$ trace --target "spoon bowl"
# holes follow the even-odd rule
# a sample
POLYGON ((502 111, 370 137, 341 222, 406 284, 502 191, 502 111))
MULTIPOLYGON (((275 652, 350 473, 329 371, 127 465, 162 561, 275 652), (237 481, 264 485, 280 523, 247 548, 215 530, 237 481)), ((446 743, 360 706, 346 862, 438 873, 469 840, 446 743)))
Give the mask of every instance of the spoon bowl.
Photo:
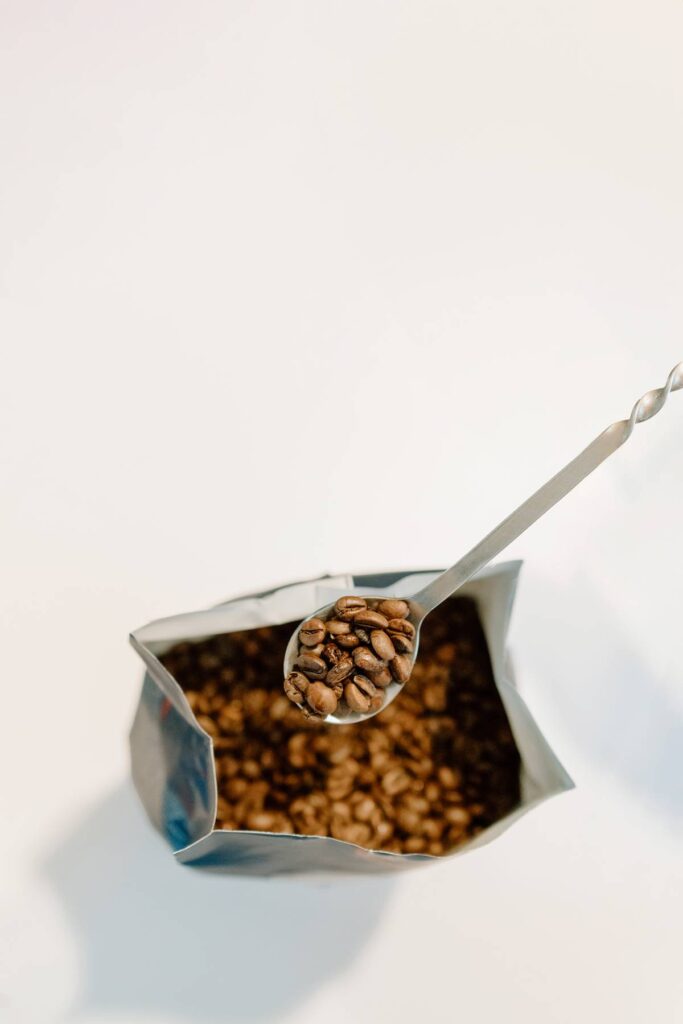
MULTIPOLYGON (((337 711, 324 717, 325 723, 331 725, 345 725, 354 724, 370 718, 382 711, 398 696, 407 680, 400 682, 393 679, 382 691, 384 700, 381 706, 375 710, 364 712, 353 711, 347 706, 340 706, 337 711)), ((412 651, 404 656, 409 659, 411 674, 418 652, 421 625, 426 613, 421 604, 409 597, 396 597, 386 594, 376 596, 363 595, 365 600, 372 602, 376 601, 399 600, 406 602, 409 608, 409 620, 415 629, 415 635, 411 637, 412 651)), ((318 618, 324 621, 336 617, 336 601, 320 608, 301 622, 291 635, 284 656, 284 677, 297 670, 295 664, 300 652, 299 634, 303 624, 312 618, 318 618)), ((304 701, 296 705, 311 714, 304 701)))

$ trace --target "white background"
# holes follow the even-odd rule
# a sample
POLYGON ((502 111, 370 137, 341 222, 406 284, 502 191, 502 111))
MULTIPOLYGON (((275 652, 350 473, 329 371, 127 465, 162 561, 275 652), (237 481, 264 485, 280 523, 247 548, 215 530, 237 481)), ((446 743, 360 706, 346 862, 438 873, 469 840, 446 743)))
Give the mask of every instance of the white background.
POLYGON ((320 571, 445 565, 460 554, 683 358, 682 7, 675 0, 543 2, 122 2, 3 3, 0 24, 1 603, 2 616, 0 1019, 10 1022, 452 1022, 673 1022, 683 1015, 679 957, 683 908, 683 670, 681 666, 683 395, 678 395, 603 468, 507 553, 526 560, 511 639, 523 693, 579 788, 533 812, 494 846, 393 882, 210 879, 177 867, 144 818, 128 783, 127 738, 142 673, 126 643, 127 632, 150 619, 320 571))

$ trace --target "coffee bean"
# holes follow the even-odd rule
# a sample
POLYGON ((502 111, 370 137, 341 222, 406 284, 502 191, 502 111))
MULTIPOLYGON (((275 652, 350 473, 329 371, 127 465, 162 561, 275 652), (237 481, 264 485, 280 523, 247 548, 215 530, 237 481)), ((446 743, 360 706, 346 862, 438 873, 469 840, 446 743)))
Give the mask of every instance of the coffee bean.
POLYGON ((430 805, 428 799, 418 794, 408 793, 403 796, 402 801, 403 805, 423 818, 429 813, 430 805))
POLYGON ((398 766, 391 769, 385 773, 381 781, 382 789, 386 792, 388 796, 392 797, 404 792, 410 787, 410 778, 406 772, 398 766))
POLYGON ((339 619, 343 621, 349 621, 357 611, 366 607, 366 602, 364 598, 356 596, 347 596, 339 599, 335 605, 335 611, 339 619))
POLYGON ((446 643, 439 645, 435 652, 435 660, 441 664, 450 665, 455 661, 457 653, 457 646, 453 643, 446 643))
POLYGON ((381 689, 377 689, 373 697, 370 698, 370 705, 369 712, 372 716, 381 709, 384 703, 385 696, 381 689))
POLYGON ((409 610, 409 606, 406 601, 398 599, 387 599, 382 601, 378 605, 377 610, 389 620, 397 618, 404 619, 408 616, 409 610))
POLYGON ((284 689, 287 696, 291 701, 297 704, 303 703, 305 695, 309 687, 310 683, 306 676, 299 672, 292 672, 285 678, 284 685, 284 689))
POLYGON ((350 596, 345 596, 338 599, 335 605, 335 611, 339 613, 350 610, 358 610, 367 606, 367 602, 365 598, 355 595, 350 596))
POLYGON ((441 712, 445 711, 447 706, 447 684, 440 682, 429 683, 424 687, 423 698, 424 703, 427 708, 432 711, 441 712))
POLYGON ((351 633, 351 623, 337 619, 331 619, 326 622, 325 625, 327 631, 331 636, 336 637, 342 635, 351 633))
POLYGON ((331 685, 346 679, 354 670, 354 664, 353 660, 348 654, 344 654, 340 660, 329 670, 326 676, 326 682, 331 685))
POLYGON ((338 701, 342 699, 343 694, 344 684, 343 680, 338 680, 331 684, 326 678, 326 685, 330 686, 331 689, 338 701))
POLYGON ((470 813, 465 807, 453 806, 445 808, 444 813, 445 820, 454 825, 465 827, 470 823, 471 817, 470 813))
POLYGON ((327 792, 331 799, 335 801, 341 801, 351 793, 354 786, 355 772, 348 769, 352 762, 346 762, 331 769, 328 775, 326 784, 327 792))
POLYGON ((394 657, 389 666, 394 679, 398 682, 405 683, 410 677, 412 664, 409 656, 401 654, 394 657))
POLYGON ((375 830, 374 839, 374 844, 375 848, 384 848, 386 843, 391 840, 394 830, 390 822, 382 820, 378 822, 375 830))
POLYGON ((309 654, 304 649, 294 661, 294 665, 296 669, 305 674, 312 680, 319 680, 324 678, 327 672, 328 668, 325 662, 320 656, 309 654))
POLYGON ((357 648, 353 652, 353 660, 355 665, 364 672, 373 673, 378 673, 385 667, 384 663, 373 654, 367 647, 362 646, 357 648))
POLYGON ((369 645, 370 643, 370 633, 371 632, 356 624, 354 624, 353 630, 355 635, 362 644, 369 645))
POLYGON ((320 655, 331 665, 335 665, 343 656, 343 652, 340 646, 335 643, 329 642, 323 646, 320 655))
POLYGON ((397 812, 396 817, 396 822, 399 828, 408 834, 419 832, 421 824, 421 816, 417 813, 405 807, 401 807, 397 812))
POLYGON ((377 694, 377 688, 373 682, 366 676, 360 672, 354 673, 352 681, 354 686, 362 693, 363 693, 372 700, 377 694))
POLYGON ((358 822, 344 823, 342 822, 338 823, 333 821, 331 833, 334 838, 348 842, 360 846, 366 845, 370 839, 371 833, 369 826, 366 824, 358 822))
POLYGON ((437 774, 439 781, 444 788, 455 790, 462 784, 462 775, 451 767, 443 764, 438 770, 437 774))
MULTIPOLYGON (((261 768, 259 762, 252 758, 248 758, 243 762, 241 770, 247 778, 252 780, 259 779, 261 774, 261 768)), ((254 790, 252 786, 252 793, 254 790)))
POLYGON ((372 646, 378 657, 384 661, 389 661, 395 656, 396 652, 393 644, 387 633, 381 630, 373 630, 371 633, 371 640, 372 646))
POLYGON ((369 677, 375 686, 384 689, 392 682, 392 676, 390 670, 386 667, 382 667, 376 672, 370 672, 369 677))
POLYGON ((416 630, 414 625, 408 620, 404 618, 396 618, 389 620, 387 628, 390 633, 401 633, 412 639, 415 635, 416 630))
POLYGON ((437 818, 426 818, 421 823, 421 830, 424 836, 429 840, 435 841, 440 839, 443 834, 445 826, 445 822, 437 818))
POLYGON ((348 650, 357 647, 361 642, 358 636, 355 632, 352 632, 347 634, 337 635, 335 638, 336 643, 341 647, 348 650))
POLYGON ((362 627, 368 627, 372 629, 386 629, 389 621, 386 617, 378 612, 371 609, 362 609, 354 614, 353 619, 354 625, 358 625, 362 627))
POLYGON ((396 650, 398 653, 412 653, 413 649, 413 642, 407 635, 395 632, 388 633, 396 650))
POLYGON ((319 618, 315 617, 303 623, 299 632, 299 638, 302 644, 306 646, 314 646, 322 642, 325 636, 325 623, 319 618))
POLYGON ((360 793, 355 794, 357 798, 353 804, 353 815, 356 820, 371 823, 380 821, 382 816, 380 809, 373 799, 366 794, 360 793))
POLYGON ((273 812, 263 811, 257 811, 250 814, 246 820, 246 827, 251 830, 258 831, 273 831, 273 827, 276 823, 277 817, 273 812))
POLYGON ((321 682, 315 682, 310 685, 306 694, 306 700, 308 704, 315 713, 324 716, 332 714, 336 711, 338 702, 337 698, 331 689, 321 682))
POLYGON ((353 711, 364 714, 370 710, 371 698, 362 692, 354 681, 346 685, 344 689, 344 698, 349 708, 353 711))

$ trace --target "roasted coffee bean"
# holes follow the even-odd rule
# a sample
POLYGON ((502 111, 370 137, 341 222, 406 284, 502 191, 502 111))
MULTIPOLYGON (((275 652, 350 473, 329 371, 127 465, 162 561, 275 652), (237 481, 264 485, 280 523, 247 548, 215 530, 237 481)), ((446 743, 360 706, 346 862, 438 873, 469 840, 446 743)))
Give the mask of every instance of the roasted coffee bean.
POLYGON ((369 673, 369 677, 375 686, 384 689, 392 682, 392 676, 390 670, 386 667, 381 667, 378 671, 369 673))
POLYGON ((367 627, 373 629, 386 629, 388 625, 388 619, 380 613, 371 609, 365 608, 355 613, 353 617, 353 623, 362 627, 367 627))
POLYGON ((453 643, 447 643, 439 645, 435 652, 435 659, 438 663, 446 665, 451 665, 455 660, 457 652, 457 646, 453 643))
POLYGON ((331 689, 338 701, 342 700, 344 685, 344 680, 338 680, 333 683, 329 683, 326 679, 326 685, 330 686, 331 689))
POLYGON ((350 622, 343 621, 339 619, 331 619, 324 624, 327 631, 331 636, 335 637, 351 633, 351 626, 350 622))
POLYGON ((367 845, 372 833, 369 826, 365 823, 355 822, 346 823, 342 822, 336 822, 333 820, 331 831, 332 837, 361 846, 367 845))
POLYGON ((274 826, 277 821, 277 816, 274 812, 264 811, 257 811, 250 814, 246 820, 246 825, 247 829, 257 831, 274 831, 274 826))
POLYGON ((410 788, 411 781, 410 777, 402 767, 398 766, 389 769, 384 775, 381 781, 382 788, 388 796, 392 797, 404 792, 410 788))
POLYGON ((394 657, 390 663, 389 667, 393 677, 398 683, 404 683, 410 678, 411 670, 411 661, 408 655, 401 654, 394 657))
POLYGON ((446 807, 444 811, 444 816, 446 820, 453 825, 457 825, 465 828, 470 822, 471 818, 470 812, 466 808, 457 806, 446 807))
POLYGON ((297 704, 303 703, 307 691, 310 685, 308 678, 300 672, 292 672, 285 678, 284 687, 288 699, 297 704))
POLYGON ((378 673, 385 667, 384 663, 373 654, 367 647, 362 646, 357 648, 353 652, 353 660, 356 666, 364 672, 371 673, 378 673))
POLYGON ((423 693, 423 700, 425 705, 430 711, 441 712, 445 711, 447 707, 447 683, 439 681, 425 685, 423 693))
POLYGON ((335 611, 339 619, 345 621, 349 621, 357 611, 366 607, 367 603, 364 598, 356 596, 347 596, 339 599, 335 605, 335 611))
MULTIPOLYGON (((399 698, 371 720, 334 729, 323 727, 323 714, 309 706, 308 721, 280 689, 282 656, 295 624, 242 631, 178 645, 160 657, 165 666, 179 682, 198 721, 212 737, 218 795, 215 828, 330 836, 393 853, 415 852, 439 857, 451 852, 512 811, 519 803, 519 756, 492 675, 486 645, 473 601, 455 596, 434 611, 423 626, 420 655, 399 698)), ((298 694, 320 686, 325 702, 338 699, 337 715, 348 709, 342 691, 359 676, 369 680, 377 691, 371 701, 385 700, 379 680, 392 678, 387 666, 371 676, 356 667, 352 674, 332 687, 292 672, 286 687, 292 692, 291 679, 300 676, 298 694)), ((326 631, 324 649, 329 642, 343 649, 326 631)), ((371 647, 369 634, 358 646, 371 647)), ((334 666, 320 653, 328 671, 334 666)), ((309 656, 318 645, 304 648, 309 656)))
POLYGON ((369 645, 370 643, 370 631, 354 623, 353 631, 355 635, 362 644, 369 645))
POLYGON ((382 688, 377 688, 375 693, 371 700, 369 712, 374 715, 381 709, 385 700, 385 696, 381 689, 382 688))
POLYGON ((438 779, 443 788, 456 790, 462 783, 462 777, 460 773, 451 767, 443 764, 437 771, 438 779))
POLYGON ((364 675, 360 673, 356 673, 353 677, 351 682, 346 685, 344 691, 344 697, 351 710, 361 713, 365 713, 370 710, 372 704, 377 695, 377 690, 370 680, 364 675))
POLYGON ((445 822, 437 818, 426 818, 421 823, 421 831, 426 838, 433 841, 440 839, 445 829, 445 822))
POLYGON ((342 658, 327 672, 326 681, 330 686, 345 679, 354 671, 354 661, 348 654, 344 654, 342 658))
POLYGON ((338 703, 337 698, 331 689, 322 682, 315 682, 310 685, 306 694, 306 701, 313 711, 317 714, 325 716, 332 714, 336 711, 338 703))
POLYGON ((312 618, 303 623, 299 632, 299 638, 302 644, 308 647, 317 645, 323 641, 325 636, 325 623, 319 618, 312 618))
POLYGON ((390 822, 383 819, 379 821, 376 827, 374 837, 373 848, 378 849, 385 849, 388 841, 392 840, 394 829, 390 822))
POLYGON ((387 627, 389 633, 401 633, 412 639, 415 635, 415 627, 409 620, 402 618, 395 618, 390 620, 389 621, 387 627))
POLYGON ((331 665, 335 664, 345 655, 340 646, 332 642, 323 645, 320 655, 331 665))
POLYGON ((324 678, 328 671, 328 667, 326 663, 320 656, 309 654, 305 650, 299 654, 294 663, 296 669, 305 674, 312 680, 319 680, 324 678))
POLYGON ((397 653, 412 653, 414 645, 411 639, 406 634, 394 632, 390 632, 389 635, 397 653))
POLYGON ((362 642, 356 632, 352 632, 347 634, 337 635, 335 638, 336 643, 341 647, 348 650, 356 647, 362 642))
POLYGON ((341 801, 353 791, 355 780, 357 764, 352 759, 336 766, 330 770, 327 779, 327 792, 331 799, 335 801, 341 801))
POLYGON ((387 662, 394 658, 396 653, 393 643, 387 633, 381 630, 373 630, 371 633, 371 643, 375 652, 380 659, 387 662))
POLYGON ((430 808, 429 801, 424 797, 417 794, 410 793, 403 796, 402 801, 403 806, 418 814, 422 818, 428 815, 430 808))
POLYGON ((360 691, 352 681, 346 685, 344 689, 344 699, 347 705, 352 711, 364 714, 369 711, 371 703, 371 699, 360 691))
POLYGON ((418 833, 421 828, 421 816, 408 808, 400 807, 396 814, 396 823, 400 829, 408 835, 418 833))
POLYGON ((394 619, 405 619, 409 613, 409 606, 407 602, 399 599, 388 599, 380 601, 376 609, 389 620, 394 619))
POLYGON ((352 799, 352 810, 354 818, 358 821, 373 823, 381 820, 382 813, 379 807, 373 799, 365 793, 357 792, 352 799))

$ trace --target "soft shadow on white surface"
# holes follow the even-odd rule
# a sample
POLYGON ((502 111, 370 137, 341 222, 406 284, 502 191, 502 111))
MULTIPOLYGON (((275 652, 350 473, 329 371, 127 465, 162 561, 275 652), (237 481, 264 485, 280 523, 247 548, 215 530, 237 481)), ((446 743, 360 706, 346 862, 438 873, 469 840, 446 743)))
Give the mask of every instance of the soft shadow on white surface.
MULTIPOLYGON (((548 689, 541 699, 551 704, 562 729, 601 769, 617 778, 654 811, 679 828, 683 823, 683 715, 671 695, 676 680, 663 680, 636 650, 624 626, 615 620, 614 612, 591 586, 586 576, 577 576, 565 586, 545 580, 528 580, 526 596, 533 610, 533 620, 522 623, 515 643, 524 663, 548 689)), ((678 681, 683 685, 683 670, 677 666, 678 681)), ((533 693, 528 695, 533 708, 535 704, 533 693)))
POLYGON ((384 878, 304 879, 246 879, 208 875, 177 865, 165 845, 146 822, 131 785, 122 784, 93 809, 48 859, 44 870, 60 897, 82 951, 81 990, 67 1019, 79 1019, 90 1011, 111 1015, 131 1010, 156 1020, 277 1020, 346 967, 362 952, 364 943, 377 925, 396 881, 384 878))

